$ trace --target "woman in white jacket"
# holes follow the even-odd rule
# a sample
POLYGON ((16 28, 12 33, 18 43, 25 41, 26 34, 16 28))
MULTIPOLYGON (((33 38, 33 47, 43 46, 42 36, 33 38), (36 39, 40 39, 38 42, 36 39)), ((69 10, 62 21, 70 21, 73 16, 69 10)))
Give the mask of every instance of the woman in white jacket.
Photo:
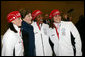
POLYGON ((51 27, 49 30, 49 34, 50 38, 54 45, 54 51, 57 57, 58 56, 74 56, 73 48, 75 47, 72 46, 71 39, 71 34, 69 33, 72 33, 73 37, 74 35, 75 41, 76 55, 77 56, 81 56, 82 54, 81 49, 82 45, 81 47, 81 42, 80 35, 77 29, 72 22, 68 21, 70 22, 61 21, 60 11, 56 9, 54 10, 50 13, 49 19, 50 17, 51 21, 50 27, 51 27))
POLYGON ((9 23, 9 28, 4 35, 2 41, 2 46, 3 44, 2 49, 2 56, 23 56, 24 49, 23 44, 23 43, 22 39, 20 35, 21 35, 20 30, 20 28, 19 28, 21 25, 22 19, 21 21, 21 16, 19 12, 20 11, 14 11, 10 13, 9 13, 7 17, 7 19, 9 23))
POLYGON ((35 44, 36 52, 36 56, 52 56, 52 52, 51 47, 49 43, 49 37, 47 35, 47 31, 49 27, 49 26, 43 23, 43 21, 42 12, 39 10, 35 10, 32 14, 33 20, 37 22, 33 22, 32 25, 34 29, 35 37, 35 44))

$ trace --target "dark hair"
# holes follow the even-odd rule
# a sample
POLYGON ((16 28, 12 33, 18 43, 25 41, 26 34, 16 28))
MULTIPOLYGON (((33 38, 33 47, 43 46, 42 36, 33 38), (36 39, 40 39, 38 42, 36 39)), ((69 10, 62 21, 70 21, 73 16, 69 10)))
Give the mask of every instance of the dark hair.
POLYGON ((26 9, 20 9, 19 11, 21 15, 21 19, 23 20, 27 14, 31 13, 31 11, 26 9))
POLYGON ((49 27, 54 28, 53 22, 54 23, 53 17, 50 21, 49 27))
POLYGON ((35 19, 32 21, 36 22, 37 21, 35 16, 35 19))
POLYGON ((13 23, 9 23, 9 28, 16 33, 17 33, 17 30, 14 28, 13 23))

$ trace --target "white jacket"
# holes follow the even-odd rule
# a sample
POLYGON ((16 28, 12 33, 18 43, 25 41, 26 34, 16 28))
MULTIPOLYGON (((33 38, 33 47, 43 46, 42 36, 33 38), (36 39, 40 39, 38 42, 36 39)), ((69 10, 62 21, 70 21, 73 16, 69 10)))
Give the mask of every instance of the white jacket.
POLYGON ((22 39, 20 35, 19 34, 20 28, 19 28, 15 25, 13 23, 13 25, 18 32, 18 33, 13 32, 12 30, 8 29, 4 35, 2 41, 2 46, 3 44, 2 49, 2 56, 13 56, 13 52, 15 47, 15 56, 23 56, 24 48, 23 49, 22 39))
MULTIPOLYGON (((73 47, 71 43, 71 36, 70 32, 71 32, 75 39, 76 55, 77 56, 82 56, 81 47, 82 49, 81 42, 80 35, 77 29, 73 24, 74 23, 70 22, 61 21, 58 31, 59 33, 59 39, 58 39, 55 28, 54 29, 50 28, 48 33, 49 33, 50 38, 51 40, 54 44, 54 51, 57 57, 58 56, 74 56, 73 49, 73 47)), ((55 25, 56 25, 56 24, 55 23, 55 25)))
POLYGON ((36 52, 36 56, 52 56, 52 52, 51 47, 49 43, 49 37, 47 35, 47 29, 49 28, 48 25, 47 25, 43 23, 40 31, 39 29, 36 22, 33 22, 32 25, 34 29, 35 37, 35 44, 36 52))

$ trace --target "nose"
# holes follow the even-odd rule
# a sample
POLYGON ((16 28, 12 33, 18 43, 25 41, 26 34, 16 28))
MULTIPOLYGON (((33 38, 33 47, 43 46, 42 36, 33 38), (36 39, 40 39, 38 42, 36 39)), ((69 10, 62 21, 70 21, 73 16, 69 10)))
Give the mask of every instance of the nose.
POLYGON ((40 19, 43 19, 43 17, 40 17, 40 19))
POLYGON ((22 22, 22 19, 19 20, 22 22))
POLYGON ((30 16, 30 19, 32 19, 32 16, 30 16))

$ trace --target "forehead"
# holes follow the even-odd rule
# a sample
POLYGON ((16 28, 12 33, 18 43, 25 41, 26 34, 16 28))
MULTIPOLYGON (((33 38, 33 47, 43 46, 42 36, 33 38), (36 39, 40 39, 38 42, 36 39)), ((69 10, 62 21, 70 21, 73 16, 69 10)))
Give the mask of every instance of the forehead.
POLYGON ((21 17, 20 17, 18 18, 14 19, 17 20, 21 19, 21 17))
POLYGON ((61 16, 59 15, 55 15, 54 17, 61 16))
POLYGON ((38 14, 40 15, 37 15, 37 17, 41 17, 40 16, 42 17, 42 14, 38 14))
POLYGON ((31 13, 26 14, 29 15, 31 15, 31 13))

